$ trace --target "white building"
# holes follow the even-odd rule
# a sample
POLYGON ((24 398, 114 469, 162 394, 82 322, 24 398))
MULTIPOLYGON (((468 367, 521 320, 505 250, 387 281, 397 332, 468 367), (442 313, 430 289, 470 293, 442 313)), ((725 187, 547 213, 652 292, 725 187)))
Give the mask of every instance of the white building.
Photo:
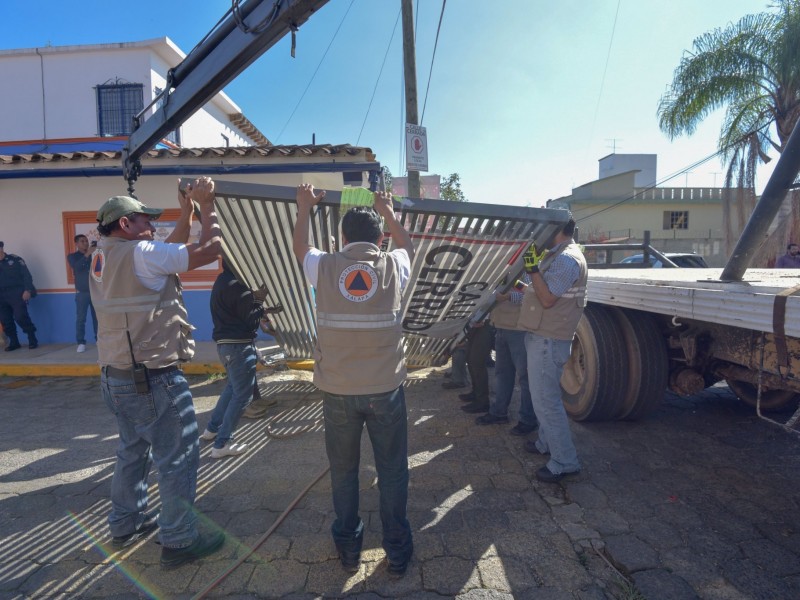
MULTIPOLYGON (((95 216, 98 208, 108 197, 128 193, 122 170, 120 151, 127 141, 132 116, 149 104, 166 84, 168 71, 182 62, 184 55, 167 37, 140 42, 0 51, 0 76, 7 84, 0 98, 0 236, 7 252, 20 255, 28 264, 40 294, 28 305, 42 343, 74 343, 74 286, 65 255, 74 250, 73 237, 77 232, 96 237, 95 216)), ((142 157, 142 174, 136 186, 137 196, 148 205, 177 210, 176 178, 209 175, 217 179, 295 186, 306 180, 324 189, 341 189, 344 180, 361 184, 360 165, 375 162, 370 149, 344 146, 272 146, 223 92, 218 94, 167 138, 142 157)), ((210 289, 219 269, 209 268, 184 275, 185 297, 197 340, 210 340, 211 322, 208 309, 210 289)), ((174 210, 164 214, 158 231, 164 234, 178 213, 174 210)))

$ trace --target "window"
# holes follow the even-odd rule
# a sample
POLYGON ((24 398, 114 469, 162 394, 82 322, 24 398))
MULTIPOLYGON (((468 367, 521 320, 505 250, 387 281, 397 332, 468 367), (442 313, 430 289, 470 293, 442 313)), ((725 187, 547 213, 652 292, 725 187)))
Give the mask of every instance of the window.
POLYGON ((133 117, 143 109, 143 84, 117 83, 111 84, 105 84, 96 86, 99 136, 117 136, 128 135, 132 132, 133 117))
POLYGON ((689 211, 664 211, 663 216, 663 230, 678 229, 688 229, 689 211))

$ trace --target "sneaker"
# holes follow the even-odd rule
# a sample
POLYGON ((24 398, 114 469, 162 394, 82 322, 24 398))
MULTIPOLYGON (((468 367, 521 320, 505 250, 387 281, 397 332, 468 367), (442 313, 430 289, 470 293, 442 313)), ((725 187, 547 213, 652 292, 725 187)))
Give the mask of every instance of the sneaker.
POLYGON ((172 569, 184 564, 209 555, 219 550, 223 546, 225 539, 225 535, 221 532, 200 534, 198 537, 190 546, 182 548, 175 548, 163 547, 160 560, 161 568, 168 569, 172 569))
POLYGON ((442 388, 447 389, 455 389, 462 388, 466 387, 466 384, 450 380, 443 383, 442 384, 442 388))
POLYGON ((77 349, 77 353, 82 353, 86 351, 86 345, 84 344, 78 344, 77 349))
POLYGON ((550 453, 544 453, 540 451, 533 440, 527 440, 524 445, 524 450, 530 453, 541 455, 546 454, 550 453))
POLYGON ((132 545, 139 540, 147 536, 158 528, 158 512, 153 512, 146 515, 142 524, 132 533, 122 536, 114 536, 111 543, 114 548, 121 549, 132 545))
POLYGON ((207 428, 206 428, 203 433, 199 435, 199 439, 203 440, 204 441, 212 441, 217 437, 217 433, 216 432, 212 432, 207 428))
POLYGON ((349 573, 357 573, 360 568, 360 553, 356 553, 339 551, 339 557, 344 570, 349 573))
POLYGON ((503 424, 507 424, 509 421, 507 416, 502 417, 493 415, 491 413, 487 413, 483 415, 476 418, 475 423, 478 425, 488 425, 503 424))
POLYGON ((513 428, 509 430, 509 433, 514 436, 525 436, 529 434, 537 429, 537 425, 530 425, 520 422, 518 422, 513 428))
POLYGON ((222 458, 226 456, 236 456, 244 453, 247 449, 247 445, 242 443, 234 443, 221 448, 212 448, 210 456, 215 459, 222 458))
POLYGON ((545 466, 536 471, 536 478, 540 481, 551 483, 556 483, 565 477, 578 474, 581 471, 566 472, 555 474, 550 471, 546 466, 545 466))
POLYGON ((469 414, 486 413, 489 409, 489 404, 486 402, 479 402, 473 401, 462 406, 461 405, 461 410, 469 414))

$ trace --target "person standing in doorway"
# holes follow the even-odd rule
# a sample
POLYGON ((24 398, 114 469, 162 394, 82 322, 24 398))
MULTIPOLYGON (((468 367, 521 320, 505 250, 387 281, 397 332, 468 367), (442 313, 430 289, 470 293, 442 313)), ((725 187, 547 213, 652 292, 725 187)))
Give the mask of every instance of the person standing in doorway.
POLYGON ((76 332, 77 352, 81 353, 86 351, 86 338, 85 334, 87 311, 90 312, 96 338, 98 329, 97 316, 91 298, 89 287, 89 273, 91 265, 91 257, 96 245, 96 241, 90 245, 87 235, 79 234, 73 238, 76 245, 76 251, 68 255, 67 259, 73 273, 75 289, 76 319, 76 332))
POLYGON ((317 343, 314 354, 314 383, 323 393, 326 450, 330 465, 333 500, 336 518, 332 526, 332 534, 344 570, 355 573, 359 568, 365 526, 359 514, 359 471, 362 430, 365 424, 372 444, 377 472, 384 548, 390 577, 399 577, 405 574, 413 552, 412 532, 407 518, 408 472, 407 415, 403 386, 406 376, 402 339, 401 296, 410 276, 413 246, 410 236, 395 216, 390 192, 375 192, 374 208, 356 207, 346 212, 341 221, 343 248, 334 254, 321 251, 309 244, 309 213, 326 193, 315 194, 313 185, 303 184, 297 190, 298 217, 293 236, 293 250, 316 294, 317 312, 317 343), (381 216, 397 249, 387 252, 380 250, 384 237, 381 216))

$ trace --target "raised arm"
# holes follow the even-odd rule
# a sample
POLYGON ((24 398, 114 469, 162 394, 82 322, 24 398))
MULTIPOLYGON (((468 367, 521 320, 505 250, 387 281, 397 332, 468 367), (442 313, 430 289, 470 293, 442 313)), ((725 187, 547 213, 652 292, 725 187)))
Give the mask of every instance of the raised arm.
POLYGON ((309 216, 310 210, 327 194, 324 190, 315 195, 314 186, 310 184, 302 184, 297 188, 296 199, 298 210, 297 219, 293 234, 293 251, 298 261, 302 264, 307 253, 313 247, 309 242, 309 216))
POLYGON ((191 205, 191 200, 196 201, 200 208, 200 216, 202 229, 198 243, 188 244, 187 248, 189 252, 189 270, 211 263, 218 259, 221 251, 221 234, 214 206, 214 181, 207 177, 201 177, 187 187, 186 194, 191 205))
POLYGON ((186 192, 180 189, 180 178, 178 181, 178 200, 181 211, 179 218, 173 230, 170 234, 164 241, 168 243, 187 243, 189 237, 192 224, 193 208, 193 204, 191 199, 186 192))
POLYGON ((376 211, 384 220, 391 235, 393 242, 397 247, 405 250, 408 254, 410 261, 413 261, 414 253, 414 248, 413 243, 409 234, 396 217, 393 209, 392 196, 390 192, 375 192, 374 197, 374 207, 376 211))

